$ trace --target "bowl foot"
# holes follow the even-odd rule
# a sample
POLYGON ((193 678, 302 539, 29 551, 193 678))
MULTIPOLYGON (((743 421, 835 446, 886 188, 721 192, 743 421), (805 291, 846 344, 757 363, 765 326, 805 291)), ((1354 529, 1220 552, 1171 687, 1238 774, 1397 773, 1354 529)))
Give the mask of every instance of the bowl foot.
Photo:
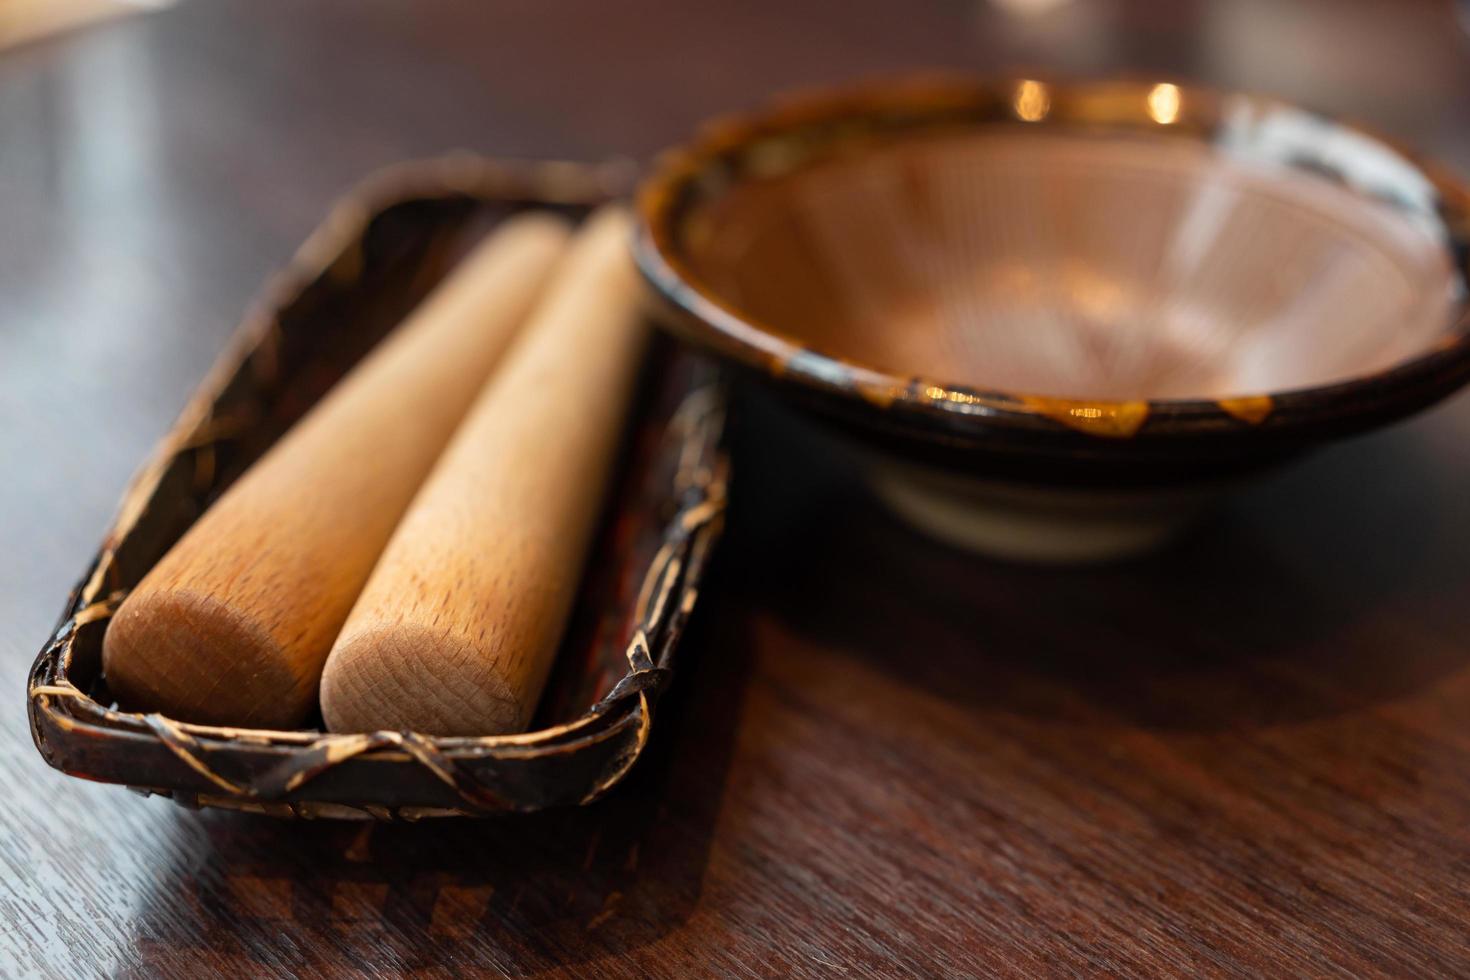
POLYGON ((919 531, 950 544, 993 557, 1042 564, 1082 564, 1126 559, 1161 547, 1203 511, 1222 491, 1220 487, 1109 489, 1048 487, 957 476, 907 464, 883 461, 870 466, 870 481, 877 496, 897 515, 919 531))

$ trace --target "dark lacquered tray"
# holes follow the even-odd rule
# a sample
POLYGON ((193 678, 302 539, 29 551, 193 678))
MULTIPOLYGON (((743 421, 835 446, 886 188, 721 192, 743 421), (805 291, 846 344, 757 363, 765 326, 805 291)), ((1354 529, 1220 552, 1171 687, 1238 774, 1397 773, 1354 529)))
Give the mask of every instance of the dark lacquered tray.
POLYGON ((215 806, 285 816, 407 818, 491 813, 590 802, 613 787, 636 761, 650 737, 657 694, 671 676, 675 649, 722 522, 729 464, 723 450, 724 390, 711 364, 659 340, 650 357, 618 477, 561 652, 531 732, 509 736, 448 738, 389 731, 358 735, 224 728, 117 710, 101 670, 101 638, 119 602, 220 492, 316 401, 432 288, 470 244, 498 221, 526 208, 551 208, 575 218, 626 190, 627 175, 615 168, 556 163, 512 166, 463 155, 393 168, 367 181, 338 205, 273 284, 127 492, 99 552, 69 597, 59 624, 28 676, 28 711, 35 744, 50 765, 66 773, 170 797, 187 806, 215 806))

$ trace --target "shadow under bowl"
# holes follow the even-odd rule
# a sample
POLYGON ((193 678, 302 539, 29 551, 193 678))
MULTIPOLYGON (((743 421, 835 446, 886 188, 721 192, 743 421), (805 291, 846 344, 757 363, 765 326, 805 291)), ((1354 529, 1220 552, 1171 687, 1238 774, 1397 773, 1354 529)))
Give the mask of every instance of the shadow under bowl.
POLYGON ((1275 100, 1156 84, 931 79, 784 101, 766 112, 712 123, 691 144, 666 155, 641 190, 635 252, 642 272, 671 309, 674 329, 761 375, 867 448, 878 493, 901 514, 931 533, 983 550, 1032 559, 1077 560, 1133 553, 1160 541, 1220 488, 1322 443, 1398 419, 1447 395, 1470 379, 1470 317, 1466 303, 1470 194, 1463 183, 1383 139, 1275 100))

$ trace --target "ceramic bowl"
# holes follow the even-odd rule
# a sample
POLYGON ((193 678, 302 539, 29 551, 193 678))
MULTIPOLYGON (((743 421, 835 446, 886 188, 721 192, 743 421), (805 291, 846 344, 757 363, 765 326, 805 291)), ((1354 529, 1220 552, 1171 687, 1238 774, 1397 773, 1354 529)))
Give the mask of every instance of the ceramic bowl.
POLYGON ((636 255, 643 273, 671 310, 674 329, 773 382, 808 409, 852 435, 870 456, 875 488, 899 513, 929 532, 979 549, 1022 558, 1076 560, 1124 555, 1157 543, 1231 483, 1327 441, 1392 421, 1444 397, 1470 378, 1470 320, 1466 300, 1470 194, 1463 183, 1379 137, 1275 100, 1156 83, 924 80, 784 101, 763 113, 711 123, 691 144, 664 155, 640 193, 636 255))

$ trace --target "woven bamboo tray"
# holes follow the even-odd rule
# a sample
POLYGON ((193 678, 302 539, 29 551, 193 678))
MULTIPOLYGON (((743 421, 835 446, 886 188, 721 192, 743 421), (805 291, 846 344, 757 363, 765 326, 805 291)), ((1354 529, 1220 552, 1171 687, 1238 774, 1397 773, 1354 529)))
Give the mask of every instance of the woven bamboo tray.
POLYGON ((552 163, 517 166, 458 156, 394 168, 369 180, 338 205, 273 284, 127 492, 97 556, 68 598, 60 623, 35 662, 28 678, 28 714, 35 744, 50 765, 72 776, 122 784, 193 807, 214 806, 281 816, 404 819, 528 810, 593 801, 616 784, 636 761, 650 737, 656 695, 671 677, 675 648, 721 526, 729 463, 723 450, 724 392, 712 366, 661 341, 656 343, 626 440, 623 463, 559 658, 531 732, 512 736, 439 738, 392 730, 358 735, 223 728, 116 710, 101 669, 101 638, 119 602, 213 500, 431 289, 472 242, 498 221, 521 209, 551 208, 575 218, 627 189, 629 174, 615 167, 552 163))

